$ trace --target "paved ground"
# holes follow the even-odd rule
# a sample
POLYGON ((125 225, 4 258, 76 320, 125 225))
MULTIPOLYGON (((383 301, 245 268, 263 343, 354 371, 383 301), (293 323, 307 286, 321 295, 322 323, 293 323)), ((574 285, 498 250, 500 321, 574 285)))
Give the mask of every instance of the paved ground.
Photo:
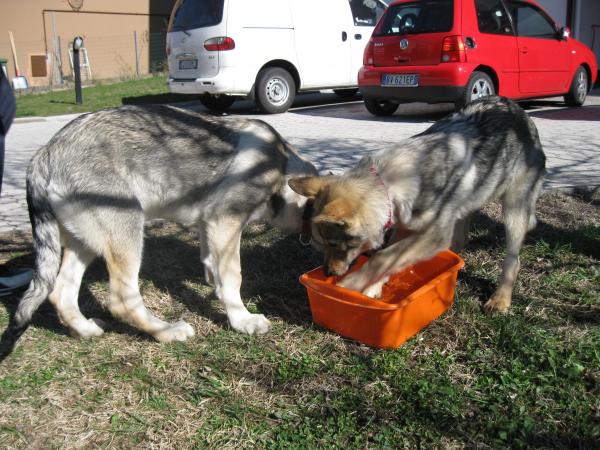
MULTIPOLYGON (((279 115, 262 115, 255 112, 249 102, 240 102, 233 107, 232 114, 259 118, 272 124, 278 131, 321 169, 340 170, 351 166, 365 153, 392 145, 425 129, 452 110, 451 105, 431 105, 417 104, 403 105, 394 116, 386 118, 375 118, 367 112, 359 99, 338 104, 333 94, 302 95, 289 112, 279 115)), ((546 189, 582 186, 600 186, 600 89, 595 89, 583 108, 567 108, 558 100, 535 101, 523 104, 537 125, 547 155, 549 172, 546 183, 546 189)), ((29 230, 29 225, 25 195, 25 172, 28 161, 35 152, 50 139, 53 134, 77 115, 42 118, 18 119, 10 130, 7 140, 4 181, 0 201, 0 233, 17 230, 29 230)), ((185 106, 199 110, 203 108, 197 104, 191 103, 185 106)))

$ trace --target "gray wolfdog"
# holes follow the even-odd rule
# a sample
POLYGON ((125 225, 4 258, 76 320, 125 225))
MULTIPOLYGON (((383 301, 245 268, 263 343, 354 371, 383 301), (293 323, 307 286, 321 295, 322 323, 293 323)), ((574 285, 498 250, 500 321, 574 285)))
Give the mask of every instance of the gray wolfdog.
POLYGON ((427 259, 451 245, 453 234, 458 238, 461 222, 491 199, 500 197, 503 206, 507 251, 497 289, 485 306, 486 311, 506 311, 510 306, 513 288, 519 268, 519 254, 526 232, 535 226, 535 207, 545 171, 545 158, 535 125, 522 109, 512 101, 497 97, 489 97, 475 102, 436 123, 424 132, 406 140, 389 150, 379 151, 363 158, 356 167, 340 176, 306 177, 290 180, 290 186, 298 193, 314 200, 312 222, 313 242, 324 250, 326 272, 336 275, 343 275, 359 253, 382 246, 386 229, 393 227, 399 230, 386 247, 376 252, 362 268, 342 279, 340 285, 376 298, 390 275, 421 260, 427 259))
POLYGON ((142 256, 144 220, 162 218, 196 227, 200 235, 202 260, 207 281, 214 283, 217 295, 225 308, 230 325, 236 330, 250 334, 268 332, 269 322, 262 314, 250 314, 241 301, 240 239, 243 226, 255 219, 265 220, 287 232, 300 231, 306 198, 293 192, 287 185, 289 177, 318 174, 313 165, 300 157, 274 129, 262 121, 233 118, 217 118, 166 106, 127 106, 80 116, 63 128, 32 159, 27 172, 27 196, 35 249, 35 274, 5 334, 15 342, 28 325, 34 312, 47 297, 56 309, 62 322, 76 335, 82 337, 99 336, 103 331, 96 320, 84 318, 78 307, 78 292, 85 269, 95 257, 102 256, 106 261, 110 279, 110 311, 160 341, 184 340, 195 334, 190 325, 182 321, 173 324, 162 321, 146 309, 139 291, 138 277, 142 256))

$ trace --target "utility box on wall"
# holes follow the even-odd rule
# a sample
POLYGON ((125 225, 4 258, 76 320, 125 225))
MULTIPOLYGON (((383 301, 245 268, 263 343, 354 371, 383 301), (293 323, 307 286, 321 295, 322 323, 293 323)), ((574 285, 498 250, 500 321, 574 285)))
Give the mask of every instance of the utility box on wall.
POLYGON ((29 54, 30 63, 29 68, 29 81, 31 86, 44 86, 49 84, 49 75, 47 59, 45 54, 29 54))

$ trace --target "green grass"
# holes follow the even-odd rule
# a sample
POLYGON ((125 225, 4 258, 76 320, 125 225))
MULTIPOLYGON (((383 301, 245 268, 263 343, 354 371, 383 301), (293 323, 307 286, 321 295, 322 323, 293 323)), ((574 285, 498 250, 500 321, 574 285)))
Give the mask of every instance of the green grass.
MULTIPOLYGON (((211 289, 203 286, 197 237, 171 223, 150 226, 140 280, 147 305, 161 316, 189 321, 198 335, 188 342, 163 345, 153 341, 108 315, 102 306, 107 300, 106 270, 95 263, 85 276, 79 301, 86 316, 104 318, 107 332, 97 340, 83 341, 68 337, 49 306, 42 309, 14 352, 0 367, 0 441, 7 447, 165 448, 234 449, 561 448, 599 448, 600 438, 600 209, 596 200, 546 194, 538 205, 540 225, 528 238, 522 253, 522 266, 512 308, 507 315, 487 316, 480 307, 494 289, 504 248, 495 204, 475 219, 469 247, 462 253, 467 265, 460 273, 456 297, 452 309, 396 350, 377 350, 343 338, 313 325, 304 289, 297 281, 298 274, 320 263, 320 256, 271 230, 258 226, 247 231, 242 242, 243 298, 272 320, 272 332, 261 337, 245 336, 230 330, 211 289)), ((0 253, 0 260, 14 266, 29 265, 31 254, 0 253)), ((0 310, 0 326, 5 327, 17 299, 9 296, 0 310)), ((5 238, 14 247, 27 245, 27 236, 5 238)))
POLYGON ((155 76, 151 77, 108 84, 99 82, 82 90, 83 104, 76 105, 74 88, 35 94, 25 94, 17 96, 17 104, 16 117, 39 116, 48 116, 93 111, 105 108, 120 106, 124 104, 157 103, 168 103, 191 100, 194 96, 173 94, 169 93, 165 76, 155 76))

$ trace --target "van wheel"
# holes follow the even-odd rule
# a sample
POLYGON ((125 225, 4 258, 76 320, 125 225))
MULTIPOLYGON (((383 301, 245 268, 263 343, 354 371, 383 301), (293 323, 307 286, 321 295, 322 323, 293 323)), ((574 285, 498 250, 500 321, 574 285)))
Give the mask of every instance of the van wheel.
POLYGON ((261 70, 257 76, 256 89, 256 103, 260 110, 268 114, 282 113, 288 110, 294 101, 296 90, 295 82, 290 73, 283 69, 278 67, 269 67, 261 70))
POLYGON ((588 79, 586 70, 581 66, 580 66, 575 73, 574 77, 571 84, 569 92, 564 96, 565 103, 569 106, 581 106, 584 104, 587 94, 589 90, 588 83, 588 79))
POLYGON ((205 94, 200 97, 200 101, 205 107, 211 111, 216 112, 222 112, 228 109, 235 101, 236 97, 231 96, 227 95, 215 95, 205 94))
POLYGON ((475 71, 471 76, 461 98, 456 103, 456 108, 459 109, 472 102, 480 98, 495 95, 495 88, 492 80, 485 72, 475 71))
POLYGON ((346 89, 334 89, 333 91, 336 95, 342 99, 348 99, 352 98, 357 94, 358 90, 357 88, 350 88, 346 89))
POLYGON ((399 103, 387 100, 364 99, 364 103, 367 110, 372 114, 376 116, 389 116, 393 114, 399 108, 399 103))

